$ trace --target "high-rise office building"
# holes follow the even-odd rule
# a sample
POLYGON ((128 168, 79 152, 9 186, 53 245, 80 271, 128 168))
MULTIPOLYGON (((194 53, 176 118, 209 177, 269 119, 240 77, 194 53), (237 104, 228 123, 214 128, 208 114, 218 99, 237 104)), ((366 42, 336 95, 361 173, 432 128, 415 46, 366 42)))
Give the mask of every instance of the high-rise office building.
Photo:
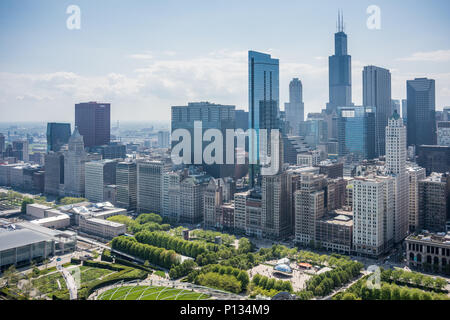
POLYGON ((5 153, 5 137, 1 132, 0 135, 0 156, 1 158, 4 151, 5 153))
POLYGON ((105 195, 105 187, 109 185, 116 185, 116 173, 117 161, 109 159, 107 160, 93 161, 85 163, 85 196, 89 201, 94 202, 102 202, 106 201, 104 197, 105 195))
POLYGON ((325 199, 326 195, 325 188, 327 184, 327 181, 324 175, 318 175, 311 173, 305 173, 301 175, 301 182, 298 190, 294 192, 295 214, 295 242, 300 244, 309 245, 316 237, 316 222, 326 214, 326 208, 325 199))
POLYGON ((289 102, 285 104, 286 119, 289 123, 291 130, 292 135, 296 136, 299 135, 299 127, 300 123, 304 121, 304 114, 303 91, 302 82, 298 78, 294 78, 289 85, 289 102))
POLYGON ((419 195, 418 182, 426 178, 426 173, 425 168, 415 166, 413 167, 407 167, 407 171, 409 180, 409 228, 410 232, 420 231, 419 218, 419 195))
POLYGON ((83 138, 80 134, 77 127, 75 127, 74 131, 68 142, 68 150, 64 154, 64 195, 72 197, 83 197, 85 192, 85 163, 90 160, 86 152, 85 153, 83 138))
POLYGON ((376 155, 376 138, 376 121, 375 108, 371 107, 353 106, 355 107, 339 107, 338 110, 339 115, 338 120, 338 135, 339 155, 342 156, 352 154, 354 158, 361 160, 366 159, 373 159, 376 155))
POLYGON ((45 177, 44 188, 46 194, 54 195, 59 196, 64 189, 64 157, 63 153, 50 151, 45 156, 45 177))
POLYGON ((248 129, 249 123, 249 113, 248 111, 240 110, 235 110, 235 129, 241 129, 245 131, 249 130, 248 129))
POLYGON ((401 110, 402 108, 401 114, 404 124, 407 125, 407 101, 406 99, 402 99, 401 102, 401 110))
POLYGON ((105 103, 90 102, 86 103, 80 103, 75 105, 75 125, 78 127, 79 133, 83 136, 85 148, 90 148, 96 146, 106 145, 110 143, 110 103, 105 103))
POLYGON ((376 115, 376 153, 378 156, 385 155, 385 133, 388 119, 392 113, 391 84, 391 75, 389 70, 374 66, 365 66, 363 72, 363 106, 368 107, 375 107, 376 115))
POLYGON ((161 148, 168 148, 170 145, 170 135, 169 131, 159 131, 158 134, 158 146, 161 148))
POLYGON ((203 224, 205 228, 212 228, 219 227, 220 223, 218 216, 220 212, 220 208, 223 203, 223 199, 222 188, 215 179, 211 179, 205 189, 203 197, 203 224))
POLYGON ((180 214, 179 218, 181 222, 192 224, 197 224, 203 221, 203 200, 204 193, 207 187, 209 182, 212 178, 211 176, 203 174, 198 175, 191 175, 187 177, 181 182, 180 187, 180 214))
MULTIPOLYGON (((255 135, 249 137, 249 161, 254 164, 250 164, 249 168, 250 186, 254 186, 260 171, 259 163, 262 152, 268 152, 271 150, 260 150, 259 137, 259 129, 266 129, 269 138, 272 129, 280 129, 279 116, 279 60, 273 58, 268 54, 252 51, 248 52, 249 102, 249 123, 248 127, 256 131, 255 135)), ((266 144, 270 145, 270 139, 266 144)))
POLYGON ((181 182, 187 175, 186 170, 182 172, 175 171, 171 171, 163 173, 162 190, 162 215, 170 221, 177 222, 180 220, 181 212, 181 182))
POLYGON ((309 114, 307 120, 303 122, 299 125, 299 135, 302 136, 307 144, 314 148, 321 144, 326 144, 328 141, 328 126, 327 122, 322 114, 309 114))
POLYGON ((165 161, 150 161, 145 160, 137 162, 137 208, 138 212, 153 213, 161 214, 162 190, 162 181, 163 173, 169 171, 169 164, 165 161))
POLYGON ((128 210, 136 210, 137 206, 137 167, 136 162, 118 162, 116 169, 116 180, 117 190, 116 205, 119 207, 124 208, 128 210))
POLYGON ((406 129, 400 116, 397 112, 394 112, 392 116, 389 118, 385 136, 386 148, 386 173, 394 177, 395 183, 394 226, 394 242, 397 243, 401 242, 406 236, 409 228, 408 219, 409 188, 408 177, 406 169, 407 150, 406 139, 406 129))
POLYGON ((377 257, 391 249, 394 241, 394 179, 391 177, 375 177, 368 177, 356 178, 353 182, 353 250, 362 255, 373 257, 377 257))
POLYGON ((291 235, 291 226, 292 222, 288 205, 288 181, 286 172, 282 172, 276 175, 262 176, 261 190, 262 196, 262 214, 261 219, 263 234, 265 238, 283 239, 291 235))
POLYGON ((407 81, 407 114, 408 118, 407 125, 407 140, 408 146, 431 145, 436 145, 435 105, 435 80, 424 78, 415 78, 417 79, 407 81))
POLYGON ((419 225, 421 229, 423 229, 434 232, 446 232, 446 223, 450 218, 450 178, 449 174, 437 173, 433 173, 428 177, 418 182, 419 196, 419 225))
POLYGON ((343 15, 339 15, 338 18, 337 31, 335 34, 335 54, 329 57, 329 102, 326 107, 327 113, 331 114, 334 111, 339 107, 352 106, 352 88, 351 57, 348 53, 347 46, 347 36, 344 29, 343 15))
POLYGON ((67 144, 69 139, 71 135, 71 130, 70 123, 47 123, 47 130, 46 134, 47 138, 47 152, 51 151, 58 152, 64 144, 67 144))
MULTIPOLYGON (((202 139, 204 133, 209 129, 219 129, 226 138, 226 129, 235 129, 235 106, 215 104, 207 102, 198 102, 196 103, 190 103, 186 106, 173 106, 171 112, 171 133, 178 129, 183 129, 188 130, 191 136, 191 164, 195 163, 195 153, 203 159, 203 152, 210 143, 202 139), (195 122, 201 122, 202 129, 201 131, 202 137, 197 138, 201 141, 193 141, 196 137, 195 133, 195 122), (196 146, 200 146, 201 150, 196 151, 196 146)), ((234 170, 234 165, 226 164, 225 158, 226 140, 224 137, 223 141, 224 158, 222 164, 207 164, 203 161, 198 165, 203 165, 206 172, 216 178, 222 177, 233 176, 234 170)), ((172 146, 176 145, 179 141, 172 141, 172 146)))
POLYGON ((450 121, 440 121, 438 122, 437 123, 437 144, 441 146, 446 146, 450 147, 450 121))
POLYGON ((29 161, 29 144, 28 140, 24 139, 26 140, 17 140, 12 142, 12 148, 13 156, 22 161, 27 162, 29 161))
POLYGON ((417 164, 422 167, 426 168, 427 175, 429 175, 433 172, 444 173, 450 171, 450 146, 428 145, 420 145, 416 147, 417 160, 417 164))
POLYGON ((401 113, 401 105, 400 100, 396 99, 392 99, 391 102, 391 113, 396 112, 400 115, 401 113))

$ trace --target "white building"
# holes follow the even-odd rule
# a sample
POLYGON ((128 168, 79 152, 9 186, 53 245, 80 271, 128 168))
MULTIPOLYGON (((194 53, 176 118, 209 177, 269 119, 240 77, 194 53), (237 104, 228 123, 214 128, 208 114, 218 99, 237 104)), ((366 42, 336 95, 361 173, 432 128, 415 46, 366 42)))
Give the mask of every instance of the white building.
POLYGON ((64 154, 64 192, 66 196, 77 197, 83 197, 85 193, 85 163, 90 159, 85 151, 83 137, 79 134, 77 126, 74 131, 68 142, 68 150, 64 154))
POLYGON ((180 202, 181 194, 181 182, 184 177, 183 173, 179 172, 166 172, 163 174, 162 191, 162 215, 172 221, 179 221, 181 213, 181 200, 180 202))
POLYGON ((318 150, 313 150, 306 153, 301 153, 297 155, 297 165, 310 167, 317 166, 320 162, 321 160, 320 155, 320 151, 318 150))
POLYGON ((409 181, 409 231, 413 232, 419 229, 419 195, 418 182, 426 178, 426 169, 418 166, 412 167, 407 167, 407 170, 409 181))
POLYGON ((125 234, 127 229, 126 225, 119 223, 102 219, 94 218, 81 218, 79 226, 80 227, 80 231, 89 234, 102 238, 107 239, 111 239, 118 236, 125 234))
POLYGON ((394 177, 395 181, 395 202, 394 225, 394 242, 398 243, 404 240, 407 235, 409 227, 409 215, 408 211, 409 201, 409 183, 406 168, 407 149, 406 134, 406 128, 397 112, 396 112, 389 118, 387 127, 386 128, 386 173, 394 177))
POLYGON ((392 247, 394 235, 393 224, 394 226, 394 178, 388 177, 372 176, 374 177, 359 177, 354 179, 353 186, 353 249, 359 254, 367 256, 376 257, 384 253, 392 247))
POLYGON ((163 173, 169 171, 169 166, 167 162, 163 161, 153 161, 146 160, 137 162, 137 208, 138 212, 161 213, 162 193, 162 181, 163 173))
POLYGON ((85 164, 85 196, 89 201, 96 202, 103 202, 107 199, 104 198, 105 192, 105 186, 110 185, 114 185, 116 182, 116 171, 117 161, 109 159, 104 160, 87 162, 85 164))

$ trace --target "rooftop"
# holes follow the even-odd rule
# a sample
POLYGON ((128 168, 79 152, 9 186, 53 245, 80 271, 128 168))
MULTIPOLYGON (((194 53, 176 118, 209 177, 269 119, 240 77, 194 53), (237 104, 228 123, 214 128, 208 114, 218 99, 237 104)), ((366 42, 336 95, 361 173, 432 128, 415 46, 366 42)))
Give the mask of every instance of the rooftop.
POLYGON ((45 241, 50 241, 51 237, 26 229, 13 230, 15 231, 4 232, 0 233, 0 251, 2 251, 18 247, 20 247, 40 242, 45 241))

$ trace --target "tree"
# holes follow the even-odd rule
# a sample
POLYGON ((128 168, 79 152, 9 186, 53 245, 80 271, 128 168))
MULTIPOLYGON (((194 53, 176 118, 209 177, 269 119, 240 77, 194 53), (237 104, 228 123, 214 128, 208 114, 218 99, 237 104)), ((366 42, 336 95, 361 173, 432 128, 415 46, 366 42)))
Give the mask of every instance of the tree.
POLYGON ((357 300, 356 296, 352 293, 345 293, 343 297, 342 296, 342 300, 357 300))
POLYGON ((240 238, 238 244, 238 253, 246 253, 251 252, 252 248, 252 243, 246 238, 240 238))
POLYGON ((391 300, 391 288, 389 284, 383 284, 381 289, 380 298, 382 300, 391 300))
POLYGON ((24 214, 26 213, 26 210, 27 204, 33 204, 34 202, 34 200, 32 198, 26 197, 24 198, 23 199, 21 205, 21 213, 24 214))

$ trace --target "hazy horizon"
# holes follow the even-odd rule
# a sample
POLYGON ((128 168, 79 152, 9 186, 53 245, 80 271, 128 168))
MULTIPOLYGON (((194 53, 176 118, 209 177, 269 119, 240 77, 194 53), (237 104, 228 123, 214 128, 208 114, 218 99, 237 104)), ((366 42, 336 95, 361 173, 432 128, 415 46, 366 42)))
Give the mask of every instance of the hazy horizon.
POLYGON ((0 53, 0 122, 26 122, 38 120, 48 122, 74 122, 74 103, 95 101, 111 103, 111 121, 170 121, 170 107, 200 101, 235 105, 237 109, 248 110, 248 78, 247 51, 254 50, 269 53, 280 61, 280 110, 288 100, 289 81, 295 77, 302 81, 305 113, 321 111, 328 101, 328 56, 333 54, 338 9, 343 9, 349 50, 352 59, 353 103, 362 105, 362 68, 367 65, 374 65, 390 69, 392 76, 392 99, 406 99, 406 80, 422 77, 436 79, 436 111, 450 105, 450 22, 448 18, 450 2, 443 0, 421 1, 417 0, 403 1, 380 0, 375 3, 364 0, 337 1, 333 0, 309 1, 287 0, 280 3, 264 0, 256 1, 218 0, 190 2, 171 0, 163 1, 75 1, 22 1, 4 0, 0 2, 1 40, 4 49, 0 53), (65 24, 69 16, 65 10, 72 4, 79 5, 81 12, 81 30, 69 30, 65 24), (367 29, 367 7, 374 4, 381 9, 381 30, 367 29))

